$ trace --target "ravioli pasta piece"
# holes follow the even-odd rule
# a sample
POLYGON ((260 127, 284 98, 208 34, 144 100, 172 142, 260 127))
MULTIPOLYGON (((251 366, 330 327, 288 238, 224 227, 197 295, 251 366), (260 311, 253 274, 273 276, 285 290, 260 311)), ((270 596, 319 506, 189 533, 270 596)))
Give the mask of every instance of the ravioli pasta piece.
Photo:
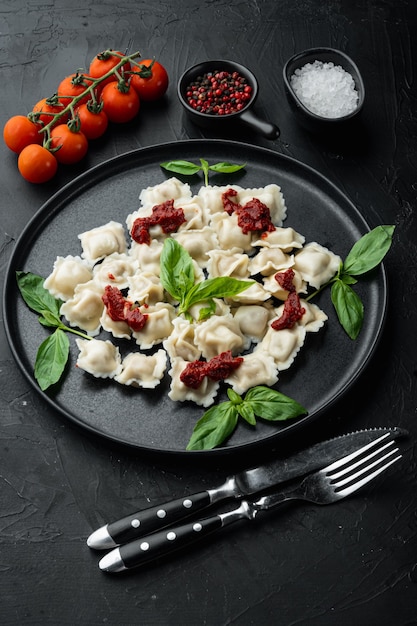
POLYGON ((248 278, 250 274, 249 269, 249 257, 245 254, 241 253, 238 248, 233 248, 230 250, 212 250, 208 253, 209 259, 207 265, 207 269, 209 277, 216 277, 229 276, 240 280, 248 278))
POLYGON ((243 291, 228 299, 229 302, 233 304, 237 303, 246 304, 256 304, 261 303, 266 301, 270 298, 270 294, 265 290, 261 284, 256 281, 243 291))
POLYGON ((101 324, 100 320, 104 309, 104 304, 102 300, 102 289, 93 282, 95 281, 88 281, 90 282, 78 285, 72 298, 63 303, 60 310, 60 314, 66 318, 71 327, 77 327, 85 331, 89 336, 95 336, 100 332, 101 324))
POLYGON ((250 260, 250 275, 262 274, 263 276, 267 276, 278 271, 287 269, 293 266, 294 262, 293 256, 285 253, 280 248, 268 248, 264 247, 250 260))
POLYGON ((301 249, 305 241, 305 237, 290 227, 276 227, 274 231, 267 232, 263 233, 261 238, 253 242, 253 247, 258 247, 279 248, 284 252, 288 253, 295 249, 301 249))
POLYGON ((275 226, 281 226, 283 221, 286 217, 286 207, 283 195, 280 187, 276 184, 269 184, 262 188, 242 189, 238 194, 237 199, 240 204, 244 205, 249 201, 253 199, 257 199, 268 207, 270 211, 271 220, 275 226))
POLYGON ((201 355, 201 350, 199 350, 195 344, 195 324, 190 322, 184 318, 180 317, 177 317, 172 321, 173 329, 170 335, 163 343, 163 345, 169 356, 172 359, 179 357, 186 361, 192 362, 200 359, 201 355))
POLYGON ((202 205, 201 200, 197 195, 190 200, 186 200, 180 199, 174 202, 174 208, 182 208, 186 222, 179 226, 178 231, 189 230, 200 230, 209 224, 209 215, 206 209, 202 205))
POLYGON ((224 207, 222 198, 222 194, 228 190, 232 189, 238 192, 242 191, 242 187, 237 185, 219 186, 213 186, 210 185, 201 187, 198 193, 199 198, 201 198, 203 207, 212 215, 216 213, 224 213, 224 207))
POLYGON ((128 254, 138 261, 139 269, 145 272, 148 272, 157 276, 160 276, 160 259, 163 247, 163 243, 153 239, 150 244, 139 244, 133 240, 128 254))
POLYGON ((145 324, 142 330, 133 332, 132 336, 135 340, 138 346, 142 349, 150 349, 155 345, 161 343, 168 338, 172 331, 172 322, 175 316, 175 310, 173 306, 167 303, 159 302, 154 305, 144 306, 140 307, 141 312, 148 316, 145 324))
POLYGON ((93 275, 91 264, 77 256, 68 255, 67 257, 58 256, 54 263, 52 272, 45 280, 43 285, 50 293, 53 297, 66 301, 73 297, 75 288, 80 284, 88 282, 92 279, 93 275))
POLYGON ((106 257, 99 263, 95 264, 93 271, 94 281, 98 284, 103 286, 103 288, 107 285, 117 286, 120 289, 124 289, 128 287, 129 282, 129 277, 133 275, 138 269, 139 265, 137 260, 129 256, 125 253, 113 253, 106 257))
POLYGON ((108 340, 90 339, 92 340, 76 338, 76 342, 80 351, 77 360, 76 366, 97 378, 113 378, 121 372, 122 368, 120 353, 118 347, 108 340))
POLYGON ((150 304, 155 304, 158 302, 163 301, 164 295, 164 290, 159 277, 152 273, 147 271, 143 271, 128 277, 127 282, 128 291, 127 294, 127 298, 133 302, 136 302, 150 304))
POLYGON ((142 190, 139 196, 140 202, 144 205, 153 206, 164 203, 168 200, 182 198, 191 198, 191 192, 190 185, 186 183, 182 183, 177 177, 172 177, 164 181, 153 186, 150 186, 142 190))
POLYGON ((316 242, 312 242, 305 245, 300 251, 295 254, 294 261, 294 268, 299 271, 303 279, 309 283, 313 287, 317 289, 331 279, 337 272, 342 261, 340 257, 316 242))
POLYGON ((189 230, 179 231, 171 235, 190 255, 198 264, 202 268, 206 267, 209 258, 208 254, 210 251, 218 246, 216 234, 210 226, 206 226, 199 230, 189 230))
POLYGON ((130 339, 132 331, 128 324, 123 321, 114 321, 109 315, 105 307, 102 314, 100 318, 100 324, 103 330, 111 334, 114 338, 121 339, 130 339))
POLYGON ((207 360, 224 352, 230 350, 234 356, 235 356, 248 347, 248 342, 241 331, 238 321, 230 314, 220 316, 214 315, 203 322, 196 325, 195 332, 195 344, 207 360))
POLYGON ((77 236, 80 240, 83 251, 81 256, 91 262, 94 263, 115 252, 120 253, 126 252, 127 247, 124 228, 122 224, 114 221, 108 223, 80 234, 77 236))
POLYGON ((259 385, 273 386, 278 380, 278 373, 274 358, 267 353, 260 350, 244 356, 244 360, 237 369, 234 370, 230 377, 226 378, 225 382, 232 386, 233 390, 240 395, 245 393, 250 388, 259 385))
POLYGON ((300 349, 304 343, 306 334, 306 328, 300 325, 296 324, 290 329, 283 329, 277 331, 270 327, 261 342, 254 348, 254 354, 260 351, 270 354, 273 358, 279 371, 288 369, 291 365, 300 349))
POLYGON ((229 250, 232 248, 238 248, 240 252, 252 253, 252 234, 251 232, 244 234, 238 223, 238 218, 235 212, 230 216, 225 212, 221 213, 216 213, 212 218, 210 224, 217 236, 219 247, 224 250, 229 250))
POLYGON ((164 375, 166 368, 166 353, 164 349, 160 349, 151 355, 146 355, 139 352, 130 353, 122 360, 122 372, 114 377, 118 383, 129 386, 152 389, 159 385, 164 375))
POLYGON ((172 401, 191 401, 200 406, 209 407, 214 401, 217 395, 218 391, 220 385, 218 381, 214 381, 205 376, 200 386, 196 389, 189 388, 180 380, 180 376, 188 363, 179 356, 171 360, 171 368, 168 373, 171 378, 170 390, 168 395, 172 401))
POLYGON ((301 318, 297 323, 304 326, 307 332, 318 332, 324 325, 328 318, 327 314, 323 311, 316 305, 312 303, 302 299, 300 299, 300 304, 305 310, 305 312, 301 318))
MULTIPOLYGON (((263 278, 263 286, 266 291, 272 296, 279 300, 286 301, 289 292, 281 287, 275 277, 276 273, 281 273, 277 272, 263 278)), ((299 294, 302 293, 307 293, 307 283, 302 278, 300 273, 296 270, 294 270, 294 276, 292 282, 296 292, 299 294)))
POLYGON ((270 307, 254 304, 256 305, 242 305, 237 308, 234 313, 234 319, 238 322, 241 333, 247 337, 252 342, 258 342, 262 339, 266 332, 268 327, 268 321, 275 316, 274 310, 270 307))

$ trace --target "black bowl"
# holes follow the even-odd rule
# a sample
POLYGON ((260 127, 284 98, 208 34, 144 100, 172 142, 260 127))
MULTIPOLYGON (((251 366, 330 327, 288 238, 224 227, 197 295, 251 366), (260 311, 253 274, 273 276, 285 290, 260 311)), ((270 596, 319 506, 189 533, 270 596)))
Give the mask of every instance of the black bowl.
POLYGON ((254 75, 249 69, 234 61, 222 60, 211 60, 200 63, 189 68, 183 73, 178 82, 177 91, 179 99, 186 113, 192 121, 200 127, 221 132, 230 129, 230 126, 236 124, 244 124, 256 132, 269 139, 275 139, 279 136, 280 132, 277 126, 261 119, 256 116, 251 109, 258 95, 258 84, 254 75), (247 83, 252 87, 252 94, 250 99, 246 105, 241 111, 221 116, 200 112, 192 108, 187 102, 186 93, 188 86, 200 76, 217 70, 222 71, 237 72, 246 79, 247 83))
POLYGON ((291 108, 301 123, 311 130, 328 131, 336 130, 338 128, 345 127, 358 117, 363 108, 365 96, 365 87, 359 69, 351 58, 341 51, 331 48, 320 47, 309 49, 299 53, 290 58, 283 67, 283 77, 286 95, 291 108), (308 109, 297 96, 291 85, 291 78, 295 71, 301 68, 308 63, 314 63, 314 61, 320 61, 324 63, 328 63, 332 62, 336 66, 340 66, 353 77, 358 96, 358 100, 356 108, 350 113, 346 115, 338 117, 325 117, 317 114, 308 109))

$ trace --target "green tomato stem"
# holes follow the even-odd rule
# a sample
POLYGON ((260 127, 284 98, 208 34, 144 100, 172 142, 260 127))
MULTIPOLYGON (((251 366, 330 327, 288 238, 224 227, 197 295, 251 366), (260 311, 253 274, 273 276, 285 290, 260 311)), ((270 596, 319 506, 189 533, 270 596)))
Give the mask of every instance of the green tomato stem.
POLYGON ((38 131, 45 133, 44 147, 48 148, 50 141, 50 131, 57 121, 70 112, 72 117, 74 108, 88 93, 93 94, 96 87, 105 80, 114 75, 116 75, 121 81, 122 79, 118 70, 127 62, 133 61, 133 59, 141 55, 138 51, 130 55, 121 55, 112 51, 107 51, 112 55, 117 57, 121 60, 114 67, 101 77, 94 79, 86 75, 82 75, 93 82, 82 92, 76 96, 68 96, 70 100, 69 104, 58 113, 51 114, 51 121, 38 131))

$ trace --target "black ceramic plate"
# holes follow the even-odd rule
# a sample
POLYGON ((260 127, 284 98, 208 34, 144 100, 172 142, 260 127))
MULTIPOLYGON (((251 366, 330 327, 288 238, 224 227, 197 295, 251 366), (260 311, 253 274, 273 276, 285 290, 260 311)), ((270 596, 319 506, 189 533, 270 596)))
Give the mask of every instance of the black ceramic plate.
MULTIPOLYGON (((139 390, 96 379, 74 367, 78 350, 71 334, 71 358, 64 382, 52 392, 41 392, 33 376, 33 367, 38 346, 48 333, 22 301, 15 282, 15 270, 29 271, 47 277, 58 255, 81 254, 77 234, 112 220, 124 223, 125 217, 139 206, 138 195, 143 188, 159 183, 171 175, 160 167, 161 162, 176 159, 198 162, 201 156, 211 163, 223 161, 248 164, 242 172, 231 175, 210 174, 210 183, 221 185, 233 182, 244 187, 260 187, 273 182, 280 185, 287 204, 286 226, 292 226, 306 237, 306 241, 317 241, 344 258, 352 246, 369 228, 357 209, 331 182, 307 166, 267 149, 222 140, 193 140, 154 146, 134 151, 114 158, 88 171, 59 191, 40 209, 17 242, 7 273, 4 295, 4 310, 6 333, 16 360, 26 376, 45 400, 62 415, 96 434, 141 449, 180 454, 184 452, 195 423, 205 410, 191 403, 173 403, 167 396, 169 381, 164 381, 154 390, 139 390)), ((308 417, 281 423, 258 423, 256 429, 242 423, 225 445, 214 451, 195 454, 218 454, 257 447, 267 441, 277 443, 279 439, 317 418, 330 408, 356 380, 371 356, 381 332, 386 305, 386 283, 384 271, 381 267, 372 277, 359 282, 357 290, 365 305, 365 323, 359 338, 354 342, 349 339, 337 321, 327 289, 315 302, 330 316, 324 330, 310 334, 290 369, 281 373, 276 388, 308 408, 308 417)), ((196 192, 203 183, 202 177, 187 179, 196 192)), ((219 400, 227 399, 225 394, 219 394, 219 400)))

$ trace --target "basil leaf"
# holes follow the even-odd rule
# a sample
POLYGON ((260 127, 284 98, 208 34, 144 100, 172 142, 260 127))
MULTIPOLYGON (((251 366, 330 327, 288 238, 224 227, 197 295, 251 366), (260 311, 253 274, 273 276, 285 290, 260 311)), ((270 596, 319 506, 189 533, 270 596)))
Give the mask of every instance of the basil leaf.
POLYGON ((294 400, 275 390, 262 386, 258 386, 251 389, 247 392, 243 403, 249 405, 257 416, 269 421, 279 421, 288 419, 309 413, 304 407, 294 400))
POLYGON ((42 315, 45 310, 49 311, 58 316, 62 301, 53 297, 43 286, 45 279, 38 275, 28 272, 17 271, 16 273, 17 283, 22 297, 30 309, 42 315))
POLYGON ((35 377, 41 389, 45 390, 50 386, 58 382, 65 368, 69 354, 69 341, 65 332, 60 329, 56 329, 56 331, 45 339, 39 347, 37 354, 34 371, 35 377))
POLYGON ((209 166, 210 170, 221 173, 233 173, 242 169, 246 167, 246 163, 241 164, 241 165, 229 163, 230 162, 222 162, 209 166))
POLYGON ((352 340, 356 339, 362 327, 364 316, 364 308, 361 300, 351 287, 341 280, 337 280, 332 286, 331 291, 331 299, 337 314, 340 323, 348 335, 352 340))
POLYGON ((41 317, 38 318, 40 323, 45 326, 48 327, 59 327, 62 325, 61 321, 60 316, 50 312, 51 311, 47 311, 43 310, 42 313, 41 317))
POLYGON ((212 299, 207 302, 207 306, 202 307, 199 312, 199 314, 198 321, 202 321, 209 318, 210 317, 215 313, 216 308, 216 304, 213 299, 212 299))
POLYGON ((236 406, 237 409, 240 416, 247 422, 252 426, 256 426, 256 419, 255 414, 253 408, 250 404, 250 403, 244 401, 236 406))
POLYGON ((198 421, 195 426, 191 437, 186 449, 189 450, 209 450, 219 445, 232 434, 236 427, 238 419, 238 412, 235 406, 229 402, 224 402, 216 406, 211 407, 198 421))
POLYGON ((193 286, 195 278, 194 273, 194 267, 191 256, 177 241, 171 238, 167 238, 164 243, 161 255, 160 264, 160 277, 161 283, 164 288, 172 297, 181 302, 193 286))
POLYGON ((351 275, 357 276, 363 274, 377 266, 382 260, 391 246, 393 234, 395 226, 380 225, 366 234, 354 244, 343 264, 343 271, 351 275))
POLYGON ((254 281, 243 281, 229 277, 215 277, 195 284, 188 292, 183 303, 182 309, 187 310, 194 304, 208 300, 211 298, 225 298, 234 296, 248 288, 254 281))
POLYGON ((161 167, 169 171, 180 174, 189 175, 193 175, 197 173, 201 170, 201 166, 195 164, 191 162, 183 160, 176 160, 172 161, 165 162, 160 164, 161 167))

